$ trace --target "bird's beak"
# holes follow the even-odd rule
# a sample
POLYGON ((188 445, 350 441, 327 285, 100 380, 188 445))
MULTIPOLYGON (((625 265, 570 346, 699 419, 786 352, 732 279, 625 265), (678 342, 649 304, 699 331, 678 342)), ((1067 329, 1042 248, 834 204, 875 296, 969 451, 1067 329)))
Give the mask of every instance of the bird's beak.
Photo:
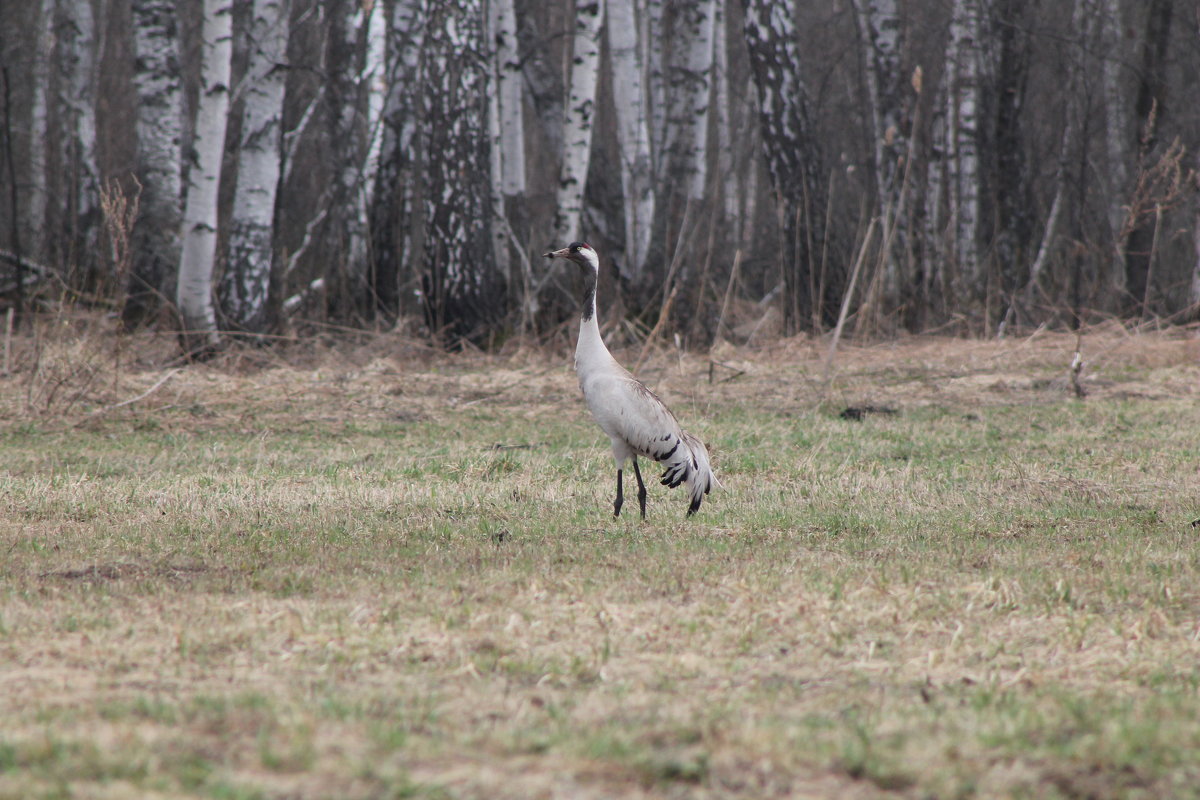
POLYGON ((544 257, 549 258, 569 258, 569 248, 566 247, 556 251, 545 252, 544 257))

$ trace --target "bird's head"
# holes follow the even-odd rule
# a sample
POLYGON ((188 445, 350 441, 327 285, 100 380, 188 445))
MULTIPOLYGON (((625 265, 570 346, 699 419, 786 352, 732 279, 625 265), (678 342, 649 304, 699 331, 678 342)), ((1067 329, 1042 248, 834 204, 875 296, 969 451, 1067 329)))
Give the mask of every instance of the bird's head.
POLYGON ((585 242, 574 242, 564 248, 545 253, 543 257, 552 258, 561 258, 573 261, 581 266, 588 267, 594 270, 598 270, 599 260, 595 250, 585 242))

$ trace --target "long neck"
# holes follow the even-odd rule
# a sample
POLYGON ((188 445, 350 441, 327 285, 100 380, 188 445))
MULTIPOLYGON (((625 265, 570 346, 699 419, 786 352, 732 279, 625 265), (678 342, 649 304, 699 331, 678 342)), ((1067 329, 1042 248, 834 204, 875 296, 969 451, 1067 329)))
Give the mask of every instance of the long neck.
POLYGON ((611 355, 604 344, 600 334, 596 309, 596 292, 598 273, 593 268, 589 273, 582 302, 580 328, 575 357, 577 371, 583 371, 591 366, 612 360, 611 355))
POLYGON ((591 322, 595 325, 596 311, 596 295, 598 279, 598 274, 596 270, 591 270, 586 285, 581 308, 581 322, 586 323, 591 322))

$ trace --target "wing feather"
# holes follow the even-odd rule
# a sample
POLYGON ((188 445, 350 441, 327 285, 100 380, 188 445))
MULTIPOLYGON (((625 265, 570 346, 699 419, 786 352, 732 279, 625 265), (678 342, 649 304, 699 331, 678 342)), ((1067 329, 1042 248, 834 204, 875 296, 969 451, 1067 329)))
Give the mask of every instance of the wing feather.
POLYGON ((589 407, 600 426, 616 443, 623 443, 633 454, 654 460, 664 468, 660 483, 672 488, 687 483, 691 499, 689 514, 698 509, 703 498, 715 486, 720 485, 712 471, 706 447, 699 439, 683 431, 675 417, 663 401, 642 383, 627 374, 617 376, 609 375, 597 380, 588 381, 583 387, 589 407))

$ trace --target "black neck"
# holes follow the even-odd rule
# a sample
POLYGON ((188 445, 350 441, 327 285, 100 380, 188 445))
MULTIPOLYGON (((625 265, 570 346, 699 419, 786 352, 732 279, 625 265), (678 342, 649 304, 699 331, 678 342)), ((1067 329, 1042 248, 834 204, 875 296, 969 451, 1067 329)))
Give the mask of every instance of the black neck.
POLYGON ((589 321, 593 316, 595 312, 595 303, 597 283, 597 275, 594 271, 590 271, 591 273, 588 278, 583 300, 582 311, 582 321, 589 321))

